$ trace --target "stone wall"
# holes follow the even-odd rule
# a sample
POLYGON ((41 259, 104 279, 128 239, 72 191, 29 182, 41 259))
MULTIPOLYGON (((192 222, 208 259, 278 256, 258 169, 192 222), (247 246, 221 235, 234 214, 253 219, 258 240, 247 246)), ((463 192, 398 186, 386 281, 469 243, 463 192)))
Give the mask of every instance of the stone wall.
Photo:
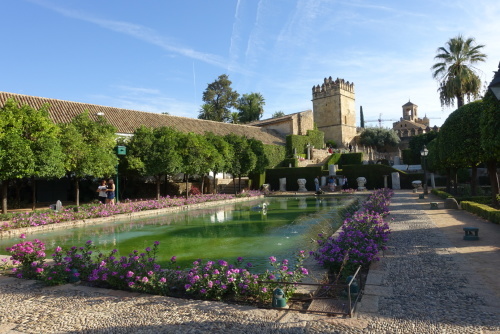
POLYGON ((331 77, 325 80, 321 86, 314 86, 312 90, 313 96, 313 118, 319 130, 325 132, 325 140, 334 140, 339 147, 343 147, 347 144, 351 143, 356 135, 356 122, 355 101, 354 84, 347 82, 342 79, 336 79, 334 82, 331 77))

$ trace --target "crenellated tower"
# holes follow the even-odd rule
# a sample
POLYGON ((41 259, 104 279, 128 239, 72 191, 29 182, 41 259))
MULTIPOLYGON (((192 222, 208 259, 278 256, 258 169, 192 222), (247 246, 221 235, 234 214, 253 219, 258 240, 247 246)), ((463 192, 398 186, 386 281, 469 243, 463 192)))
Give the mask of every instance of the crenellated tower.
POLYGON ((319 130, 325 132, 325 140, 333 140, 337 143, 338 147, 344 147, 352 142, 356 134, 356 121, 354 84, 338 78, 335 81, 330 77, 325 79, 322 85, 313 86, 312 90, 313 114, 314 120, 319 130))

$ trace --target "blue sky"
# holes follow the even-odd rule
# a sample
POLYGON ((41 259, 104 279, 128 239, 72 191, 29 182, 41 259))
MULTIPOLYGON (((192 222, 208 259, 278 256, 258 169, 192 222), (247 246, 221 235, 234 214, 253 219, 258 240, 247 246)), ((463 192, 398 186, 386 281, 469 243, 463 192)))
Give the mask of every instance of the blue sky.
POLYGON ((202 102, 202 92, 221 74, 228 74, 233 88, 241 93, 260 92, 266 100, 264 119, 278 110, 286 114, 311 109, 311 89, 326 77, 342 78, 355 84, 357 120, 359 124, 359 107, 363 106, 365 120, 387 119, 397 121, 402 115, 401 106, 410 100, 419 106, 419 115, 431 117, 431 125, 441 125, 453 109, 441 108, 436 83, 430 71, 437 48, 459 34, 475 37, 477 42, 484 45, 488 60, 478 66, 479 74, 487 86, 500 62, 500 2, 496 0, 424 0, 414 1, 388 0, 310 0, 211 0, 150 0, 146 1, 114 0, 3 0, 1 25, 2 37, 0 91, 154 112, 167 112, 173 115, 197 118, 202 102))

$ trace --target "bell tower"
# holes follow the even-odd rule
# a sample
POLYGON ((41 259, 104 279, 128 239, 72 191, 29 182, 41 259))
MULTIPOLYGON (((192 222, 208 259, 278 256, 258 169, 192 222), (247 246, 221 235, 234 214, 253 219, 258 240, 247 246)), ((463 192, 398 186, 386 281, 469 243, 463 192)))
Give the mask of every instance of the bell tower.
POLYGON ((313 86, 312 91, 313 115, 317 128, 325 134, 325 140, 333 140, 340 147, 344 147, 351 143, 356 134, 356 124, 355 101, 354 84, 338 78, 334 81, 330 78, 325 78, 322 85, 313 86))

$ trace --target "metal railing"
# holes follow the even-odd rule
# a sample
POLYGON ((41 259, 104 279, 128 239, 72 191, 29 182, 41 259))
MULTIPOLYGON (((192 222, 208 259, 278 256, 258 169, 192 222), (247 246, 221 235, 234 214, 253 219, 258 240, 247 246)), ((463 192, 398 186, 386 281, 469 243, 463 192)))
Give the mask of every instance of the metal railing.
POLYGON ((354 313, 357 304, 360 300, 364 289, 364 280, 361 276, 361 266, 359 266, 354 275, 350 276, 345 284, 306 283, 296 282, 257 281, 260 284, 269 284, 281 286, 290 285, 314 286, 317 287, 315 291, 311 296, 302 298, 294 297, 287 300, 292 303, 297 302, 301 303, 310 302, 308 309, 289 307, 285 309, 288 310, 310 313, 319 313, 331 315, 340 315, 352 317, 354 313))

